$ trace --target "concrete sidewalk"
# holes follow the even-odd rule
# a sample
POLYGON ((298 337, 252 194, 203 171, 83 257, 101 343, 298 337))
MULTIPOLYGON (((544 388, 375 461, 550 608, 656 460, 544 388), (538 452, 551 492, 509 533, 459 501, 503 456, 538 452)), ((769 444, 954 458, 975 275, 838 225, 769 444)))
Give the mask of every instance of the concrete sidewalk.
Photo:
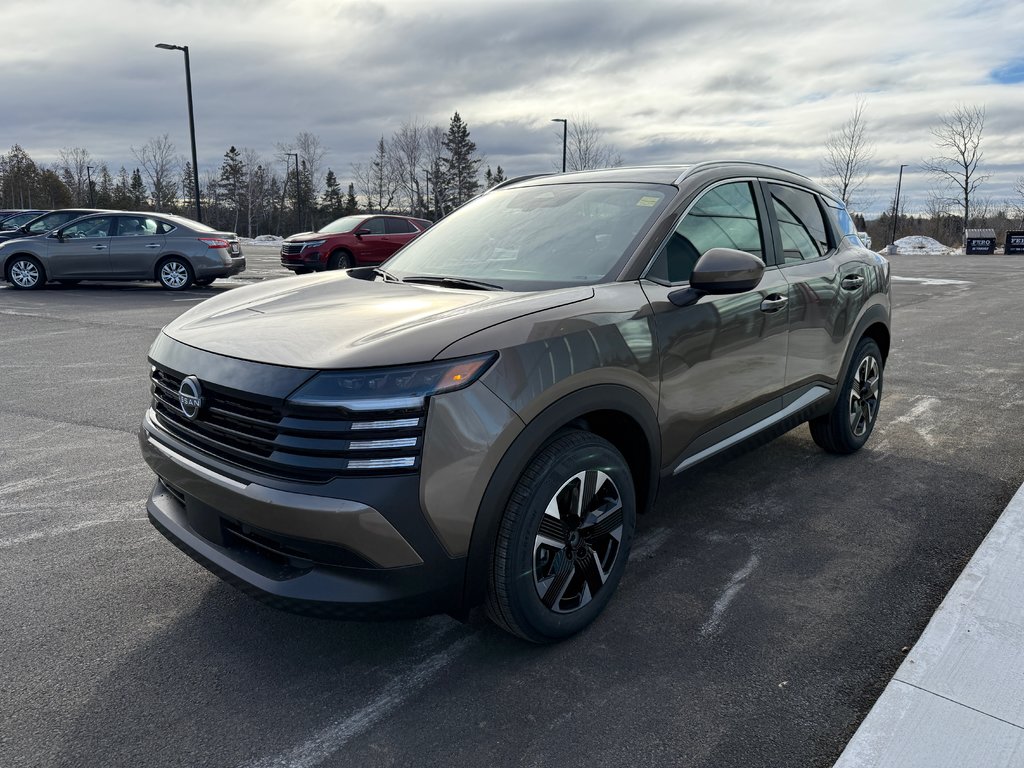
POLYGON ((1017 492, 937 610, 925 630, 836 763, 834 768, 1024 768, 1024 485, 1017 492))

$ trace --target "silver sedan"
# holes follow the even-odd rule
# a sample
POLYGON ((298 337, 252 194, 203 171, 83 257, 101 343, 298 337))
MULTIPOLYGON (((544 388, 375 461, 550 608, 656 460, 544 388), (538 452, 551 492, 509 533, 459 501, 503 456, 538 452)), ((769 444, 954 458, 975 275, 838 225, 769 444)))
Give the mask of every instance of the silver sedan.
POLYGON ((37 289, 54 280, 66 284, 73 284, 83 280, 155 280, 168 290, 183 290, 193 284, 207 285, 217 278, 236 274, 246 269, 237 234, 217 230, 189 219, 167 214, 124 212, 104 212, 83 217, 41 236, 11 240, 0 245, 0 268, 5 279, 16 289, 37 289))

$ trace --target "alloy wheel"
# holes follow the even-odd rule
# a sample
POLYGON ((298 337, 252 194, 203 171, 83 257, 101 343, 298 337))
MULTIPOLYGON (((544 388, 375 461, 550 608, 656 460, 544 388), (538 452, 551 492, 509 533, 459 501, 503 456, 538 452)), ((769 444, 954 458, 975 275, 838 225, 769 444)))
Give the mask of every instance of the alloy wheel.
POLYGON ((850 386, 849 415, 851 430, 854 436, 859 437, 863 436, 871 426, 878 412, 880 383, 880 365, 877 359, 871 355, 866 355, 858 366, 850 386))
POLYGON ((161 266, 160 277, 162 283, 170 288, 181 288, 188 282, 188 272, 186 266, 180 262, 170 261, 161 266))
POLYGON ((533 553, 533 572, 536 591, 545 607, 557 613, 571 613, 588 604, 603 588, 620 552, 623 529, 623 506, 619 491, 609 475, 599 470, 588 470, 578 473, 566 481, 548 502, 535 539, 533 553))
POLYGON ((11 281, 21 288, 32 288, 40 281, 40 274, 39 269, 36 264, 31 261, 22 259, 14 262, 10 269, 10 275, 11 281))

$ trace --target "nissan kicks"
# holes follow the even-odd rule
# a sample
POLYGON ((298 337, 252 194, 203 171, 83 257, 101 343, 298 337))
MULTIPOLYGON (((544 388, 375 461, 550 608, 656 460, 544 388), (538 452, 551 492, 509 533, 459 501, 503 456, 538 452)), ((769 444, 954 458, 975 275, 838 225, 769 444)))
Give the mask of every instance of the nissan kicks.
POLYGON ((843 204, 803 176, 758 164, 714 162, 682 167, 626 168, 512 180, 475 199, 419 236, 382 266, 318 274, 231 290, 190 310, 164 328, 150 350, 152 401, 140 431, 141 451, 158 477, 147 507, 152 523, 179 548, 225 580, 274 606, 319 615, 365 618, 447 612, 459 617, 481 602, 497 625, 539 644, 571 636, 593 621, 611 600, 628 560, 638 514, 652 506, 660 483, 732 448, 766 440, 807 421, 814 440, 826 451, 847 455, 865 445, 877 420, 890 338, 889 263, 862 246, 843 204))

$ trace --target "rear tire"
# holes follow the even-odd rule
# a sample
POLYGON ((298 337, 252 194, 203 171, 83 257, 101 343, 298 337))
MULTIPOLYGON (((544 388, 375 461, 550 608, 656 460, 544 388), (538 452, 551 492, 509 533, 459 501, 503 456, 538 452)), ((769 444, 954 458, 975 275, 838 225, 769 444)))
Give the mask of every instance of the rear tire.
POLYGON ((350 254, 345 251, 334 251, 329 257, 327 265, 328 270, 348 269, 352 267, 352 259, 350 254))
POLYGON ((6 267, 6 278, 12 287, 19 290, 37 290, 43 288, 47 280, 45 270, 38 260, 30 256, 16 256, 11 258, 6 267))
POLYGON ((194 272, 187 260, 176 257, 170 257, 159 263, 156 270, 156 278, 163 288, 173 291, 181 291, 187 289, 194 281, 194 272))
POLYGON ((815 442, 827 452, 838 454, 850 454, 860 449, 867 441, 877 420, 882 392, 883 376, 883 364, 880 349, 873 339, 866 337, 860 340, 852 358, 835 405, 830 413, 809 421, 810 432, 815 442))
POLYGON ((634 483, 625 459, 611 443, 589 432, 571 431, 554 440, 531 460, 512 492, 501 521, 490 568, 487 613, 496 624, 511 633, 534 643, 549 643, 569 637, 586 627, 599 615, 613 595, 625 567, 634 531, 636 510, 634 483))

